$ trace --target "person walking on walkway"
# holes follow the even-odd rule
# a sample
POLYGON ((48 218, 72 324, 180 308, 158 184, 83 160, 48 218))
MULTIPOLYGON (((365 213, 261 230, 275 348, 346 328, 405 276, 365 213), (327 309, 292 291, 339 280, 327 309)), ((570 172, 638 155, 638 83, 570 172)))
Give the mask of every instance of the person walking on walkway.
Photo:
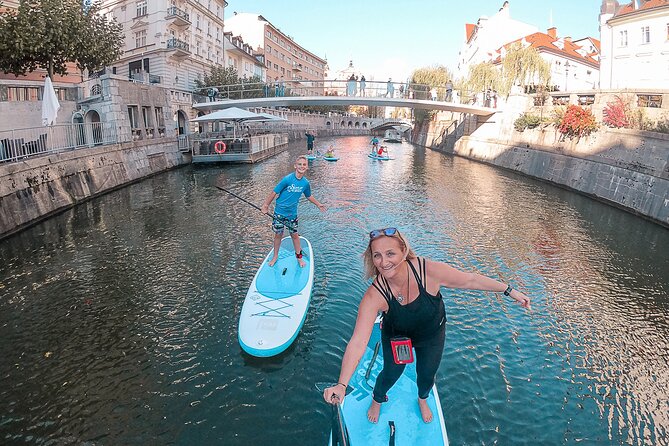
POLYGON ((359 82, 360 82, 360 95, 363 97, 367 96, 366 95, 366 90, 365 92, 366 84, 366 80, 364 75, 362 75, 359 82))
POLYGON ((390 77, 387 83, 387 97, 392 98, 394 95, 394 85, 391 78, 390 77))

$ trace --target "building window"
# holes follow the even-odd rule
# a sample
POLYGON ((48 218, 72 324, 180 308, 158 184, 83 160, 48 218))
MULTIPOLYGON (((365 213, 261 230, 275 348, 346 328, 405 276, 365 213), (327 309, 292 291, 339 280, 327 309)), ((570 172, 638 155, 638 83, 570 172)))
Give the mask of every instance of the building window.
POLYGON ((142 30, 135 33, 136 46, 134 47, 139 48, 145 46, 146 46, 146 40, 147 32, 146 30, 142 30))
POLYGON ((641 28, 641 42, 642 44, 646 44, 650 43, 650 33, 649 26, 645 26, 641 28))
POLYGON ((666 29, 667 33, 666 36, 666 40, 668 40, 669 42, 669 23, 667 23, 666 29))
POLYGON ((662 95, 652 95, 646 94, 644 95, 640 94, 636 96, 638 97, 637 104, 640 107, 657 108, 661 108, 662 95))
POLYGON ((147 15, 147 0, 141 0, 136 3, 136 17, 147 15))
POLYGON ((625 30, 619 32, 620 39, 619 42, 619 46, 622 47, 627 47, 628 43, 627 36, 627 31, 625 30))
POLYGON ((196 27, 199 31, 200 27, 200 18, 201 18, 199 14, 197 14, 196 17, 196 27))

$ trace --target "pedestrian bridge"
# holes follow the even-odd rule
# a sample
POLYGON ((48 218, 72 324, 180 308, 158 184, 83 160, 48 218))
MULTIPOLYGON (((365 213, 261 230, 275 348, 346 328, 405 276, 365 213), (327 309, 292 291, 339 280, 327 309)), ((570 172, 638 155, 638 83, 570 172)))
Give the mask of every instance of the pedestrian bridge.
POLYGON ((475 115, 485 117, 492 115, 499 110, 493 108, 449 102, 407 98, 364 97, 356 96, 288 96, 284 97, 265 97, 242 99, 229 99, 195 104, 193 108, 204 112, 208 112, 233 107, 245 108, 264 107, 282 107, 312 105, 339 106, 359 105, 368 106, 394 107, 443 111, 450 111, 475 115))

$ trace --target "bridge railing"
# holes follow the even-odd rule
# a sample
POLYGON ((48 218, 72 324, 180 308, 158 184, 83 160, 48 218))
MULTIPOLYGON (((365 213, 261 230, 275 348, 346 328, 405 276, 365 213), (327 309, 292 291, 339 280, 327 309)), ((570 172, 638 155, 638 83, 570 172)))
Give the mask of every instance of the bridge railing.
POLYGON ((267 97, 300 96, 324 96, 377 97, 431 100, 436 92, 436 99, 449 101, 449 93, 445 86, 432 87, 428 85, 408 82, 377 81, 343 80, 293 80, 284 81, 278 80, 263 82, 244 82, 236 84, 213 86, 202 89, 198 89, 193 92, 197 102, 214 101, 225 99, 245 99, 267 97))

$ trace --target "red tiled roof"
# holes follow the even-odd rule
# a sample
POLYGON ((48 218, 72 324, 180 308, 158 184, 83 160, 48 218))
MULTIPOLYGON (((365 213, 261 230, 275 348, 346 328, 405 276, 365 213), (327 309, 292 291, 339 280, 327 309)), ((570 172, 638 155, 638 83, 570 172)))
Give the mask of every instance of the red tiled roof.
MULTIPOLYGON (((505 45, 504 48, 508 48, 515 43, 524 40, 528 42, 531 46, 540 51, 543 50, 558 54, 564 57, 568 57, 574 60, 579 60, 594 66, 599 66, 599 61, 593 57, 597 55, 596 53, 588 54, 584 56, 576 51, 582 47, 569 41, 564 41, 563 49, 554 44, 560 39, 551 37, 547 34, 541 32, 537 32, 526 36, 522 39, 518 39, 505 45)), ((599 49, 599 39, 590 38, 596 45, 599 49)), ((501 61, 500 56, 492 63, 497 63, 501 61)))
POLYGON ((655 8, 669 5, 669 0, 644 0, 644 1, 640 8, 636 9, 633 1, 628 4, 622 6, 614 15, 614 17, 617 17, 637 11, 642 10, 647 10, 655 8))
POLYGON ((474 24, 465 24, 466 32, 466 42, 469 42, 476 28, 476 25, 474 24))

